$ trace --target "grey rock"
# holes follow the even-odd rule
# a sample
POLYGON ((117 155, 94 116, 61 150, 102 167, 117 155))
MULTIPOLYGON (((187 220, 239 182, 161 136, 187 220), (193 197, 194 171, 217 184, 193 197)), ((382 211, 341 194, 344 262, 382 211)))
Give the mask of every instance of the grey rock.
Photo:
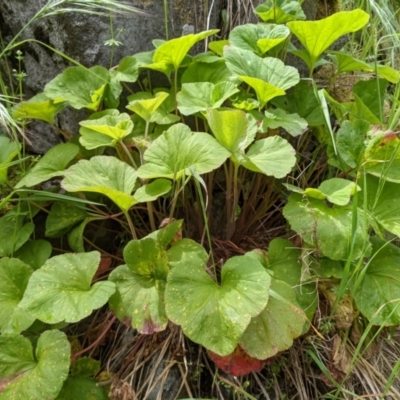
MULTIPOLYGON (((152 39, 165 39, 164 4, 163 0, 137 0, 128 2, 147 14, 113 15, 114 38, 124 44, 113 49, 113 58, 111 47, 103 44, 112 37, 110 30, 110 17, 92 14, 72 13, 60 14, 40 19, 26 28, 18 41, 34 39, 56 50, 59 54, 47 47, 31 41, 19 48, 24 54, 23 67, 27 75, 24 85, 24 92, 27 98, 43 90, 45 85, 68 66, 72 65, 68 59, 63 57, 61 53, 87 67, 101 65, 108 68, 112 62, 115 66, 125 56, 153 49, 152 39)), ((208 28, 215 28, 218 24, 222 0, 215 0, 212 12, 208 15, 205 1, 181 0, 168 0, 168 26, 169 38, 178 37, 186 33, 199 32, 208 28)), ((0 0, 0 30, 5 43, 9 42, 49 0, 0 0)), ((59 128, 68 135, 78 133, 80 113, 68 111, 58 118, 59 128)), ((60 139, 58 131, 53 137, 49 128, 44 129, 42 125, 34 123, 28 127, 38 145, 49 140, 49 146, 55 143, 60 139), (42 140, 37 140, 39 136, 42 140)), ((15 63, 15 51, 8 60, 15 63)), ((36 151, 44 153, 46 146, 41 149, 35 147, 36 151)), ((196 51, 203 51, 205 47, 197 46, 196 51)))

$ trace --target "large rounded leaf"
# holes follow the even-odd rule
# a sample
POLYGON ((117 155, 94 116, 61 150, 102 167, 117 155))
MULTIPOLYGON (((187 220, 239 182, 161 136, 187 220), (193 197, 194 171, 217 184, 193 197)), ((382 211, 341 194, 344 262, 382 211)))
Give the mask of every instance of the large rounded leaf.
POLYGON ((251 318, 259 314, 264 308, 268 301, 268 290, 270 283, 270 277, 261 264, 249 257, 243 256, 237 256, 228 260, 222 269, 220 286, 207 273, 201 263, 176 264, 169 274, 165 295, 166 309, 168 317, 175 323, 181 325, 185 335, 195 342, 220 355, 227 355, 233 352, 241 336, 248 325, 251 318))
POLYGON ((290 172, 296 161, 294 148, 284 139, 278 136, 274 136, 256 141, 250 148, 243 159, 241 161, 241 165, 250 170, 256 172, 260 172, 266 175, 278 178, 283 178, 290 172))
POLYGON ((119 206, 123 211, 127 210, 136 203, 135 199, 131 196, 137 177, 135 170, 127 164, 114 157, 101 156, 91 157, 90 161, 86 160, 82 160, 68 169, 65 173, 65 177, 62 183, 63 188, 70 192, 75 192, 84 191, 101 193, 107 196, 119 206))
POLYGON ((160 242, 152 238, 145 238, 141 240, 134 240, 128 243, 124 250, 124 259, 127 264, 117 267, 110 275, 109 279, 116 284, 116 293, 109 299, 110 306, 120 320, 130 322, 133 328, 137 329, 140 333, 149 334, 165 329, 168 321, 165 311, 163 298, 168 271, 167 254, 160 242))
POLYGON ((33 272, 33 269, 18 259, 2 258, 0 261, 0 333, 18 333, 28 328, 34 322, 35 318, 23 308, 18 307, 27 286, 29 278, 33 272))
POLYGON ((361 179, 361 182, 363 189, 359 198, 359 203, 361 207, 366 199, 367 209, 371 224, 375 227, 376 222, 379 225, 385 230, 400 237, 400 204, 399 200, 400 196, 400 185, 395 183, 380 180, 380 179, 370 175, 366 175, 365 179, 361 179))
POLYGON ((400 248, 377 237, 372 237, 371 239, 373 250, 371 260, 366 268, 364 276, 362 280, 357 286, 353 285, 351 289, 357 306, 363 315, 367 317, 374 325, 382 325, 387 326, 399 324, 400 320, 400 248))
POLYGON ((353 239, 352 234, 352 217, 353 209, 352 205, 342 207, 338 206, 329 207, 324 201, 311 198, 304 199, 301 195, 296 193, 291 195, 288 202, 283 210, 283 214, 290 224, 292 229, 298 233, 304 241, 314 246, 324 255, 334 260, 347 260, 349 256, 349 251, 351 243, 354 239, 352 258, 356 259, 360 258, 369 247, 368 239, 365 236, 363 222, 363 211, 359 208, 356 228, 353 239))
POLYGON ((265 24, 261 23, 257 24, 246 24, 235 27, 231 32, 229 36, 229 42, 232 46, 258 53, 262 55, 285 40, 290 35, 290 30, 284 25, 265 24))
POLYGON ((305 321, 301 308, 296 300, 296 295, 294 291, 289 285, 284 282, 273 279, 270 288, 270 297, 266 308, 257 316, 253 318, 243 335, 240 341, 241 347, 251 356, 263 360, 271 357, 291 347, 293 343, 293 339, 298 337, 302 334, 305 321), (278 295, 273 297, 273 293, 278 295))
POLYGON ((137 172, 140 178, 149 179, 160 177, 172 179, 178 179, 185 175, 191 175, 190 168, 194 168, 197 173, 202 174, 209 172, 219 167, 231 154, 213 138, 209 134, 197 132, 191 132, 190 128, 183 124, 176 124, 169 129, 152 143, 151 147, 144 153, 144 159, 146 163, 139 168, 137 172))
POLYGON ((316 62, 321 55, 326 50, 340 37, 346 34, 358 31, 368 23, 369 15, 363 11, 359 9, 347 12, 338 12, 326 18, 316 21, 293 21, 286 23, 293 34, 296 35, 305 48, 301 53, 296 53, 306 62, 311 72, 316 62))
POLYGON ((227 67, 236 75, 243 79, 242 76, 246 76, 262 80, 277 88, 285 90, 299 83, 300 79, 299 74, 296 68, 290 66, 286 66, 282 61, 276 58, 270 57, 263 58, 259 57, 251 51, 241 49, 233 47, 224 47, 224 55, 227 67))
POLYGON ((91 282, 100 262, 100 253, 94 250, 93 252, 74 254, 65 254, 53 257, 46 262, 41 268, 32 274, 20 306, 27 309, 34 316, 44 322, 54 324, 62 321, 69 322, 76 322, 90 315, 93 310, 103 306, 115 291, 115 285, 111 282, 98 282, 91 286, 91 282))
POLYGON ((89 69, 79 66, 77 67, 68 67, 62 73, 58 75, 45 86, 44 93, 50 98, 54 100, 54 104, 67 101, 70 105, 76 109, 87 108, 96 111, 99 106, 103 96, 108 79, 108 72, 104 67, 96 66, 89 69))
POLYGON ((197 82, 195 83, 184 83, 181 90, 177 95, 178 108, 181 113, 185 115, 190 115, 198 112, 205 111, 209 108, 217 108, 221 106, 227 98, 240 91, 233 82, 222 82, 215 84, 208 82, 197 82))
MULTIPOLYGON (((300 262, 301 252, 300 250, 295 248, 291 242, 280 238, 277 238, 272 240, 269 245, 267 258, 268 264, 268 270, 272 270, 275 279, 289 284, 296 293, 296 300, 299 304, 310 322, 313 318, 314 313, 318 302, 317 296, 316 283, 308 283, 303 281, 305 273, 300 262)), ((304 328, 308 329, 309 325, 303 318, 304 328)))
POLYGON ((51 148, 27 174, 21 179, 15 187, 20 188, 24 186, 31 187, 57 176, 61 176, 68 165, 75 157, 79 151, 79 147, 71 143, 63 143, 51 148))
POLYGON ((20 248, 28 241, 30 236, 35 228, 33 223, 28 223, 24 225, 24 215, 17 215, 14 213, 10 212, 4 216, 0 218, 0 257, 8 256, 12 256, 14 252, 20 248))
POLYGON ((105 145, 113 147, 125 137, 130 134, 133 129, 133 123, 129 115, 125 113, 117 115, 106 115, 96 119, 91 119, 79 122, 81 126, 80 131, 81 136, 79 140, 82 145, 89 150, 97 148, 105 145))
POLYGON ((65 334, 56 330, 51 330, 43 333, 38 340, 34 358, 31 342, 22 336, 18 335, 4 335, 0 336, 0 380, 2 388, 0 395, 0 400, 26 400, 30 399, 41 400, 55 399, 61 388, 63 383, 67 377, 70 364, 70 345, 65 334))

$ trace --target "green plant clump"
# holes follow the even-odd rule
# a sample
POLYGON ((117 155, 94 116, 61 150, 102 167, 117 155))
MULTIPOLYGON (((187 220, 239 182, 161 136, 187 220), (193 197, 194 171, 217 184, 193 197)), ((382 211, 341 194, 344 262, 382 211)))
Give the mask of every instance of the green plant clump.
POLYGON ((348 53, 329 50, 335 39, 366 27, 370 16, 360 9, 338 13, 319 21, 305 21, 297 2, 279 1, 272 14, 268 1, 254 10, 263 22, 234 27, 227 41, 212 40, 206 53, 188 55, 194 44, 219 34, 216 29, 155 43, 155 50, 126 57, 114 68, 70 66, 46 85, 43 92, 10 108, 10 132, 36 118, 53 125, 57 114, 67 107, 87 110, 91 115, 80 123, 79 134, 50 150, 39 159, 28 156, 18 140, 0 136, 0 182, 2 190, 0 228, 0 400, 31 398, 39 400, 61 398, 78 385, 95 388, 94 370, 84 376, 74 374, 75 363, 69 375, 71 346, 65 333, 69 324, 81 321, 101 308, 112 311, 116 318, 147 336, 164 330, 174 322, 188 338, 224 360, 240 349, 251 359, 266 360, 291 347, 294 339, 310 331, 321 292, 330 302, 329 320, 344 332, 363 320, 366 333, 374 327, 398 326, 400 319, 400 249, 395 245, 400 235, 400 140, 396 133, 398 112, 383 112, 392 92, 393 107, 398 107, 400 73, 387 65, 369 64, 348 53), (344 74, 369 70, 368 80, 360 80, 352 88, 352 100, 341 102, 334 94, 335 81, 344 74), (284 63, 288 51, 302 59, 309 68, 309 78, 301 78, 297 69, 284 63), (315 69, 325 64, 333 71, 323 88, 313 79, 315 69), (340 301, 346 296, 354 311, 343 319, 340 301), (161 73, 170 84, 165 88, 154 84, 161 73), (296 49, 290 41, 295 35, 303 47, 296 49), (104 258, 114 259, 113 267, 104 268, 104 258))

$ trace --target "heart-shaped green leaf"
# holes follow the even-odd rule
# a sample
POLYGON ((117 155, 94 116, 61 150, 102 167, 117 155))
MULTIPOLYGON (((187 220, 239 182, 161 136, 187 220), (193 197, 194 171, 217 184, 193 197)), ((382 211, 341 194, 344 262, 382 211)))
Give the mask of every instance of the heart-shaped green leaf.
POLYGON ((20 306, 26 309, 34 316, 44 322, 54 324, 62 321, 69 322, 77 322, 91 314, 93 310, 103 306, 115 291, 115 285, 111 282, 98 282, 91 286, 91 282, 100 262, 100 252, 93 252, 74 254, 64 254, 50 258, 41 268, 32 274, 20 306))
POLYGON ((109 400, 108 391, 104 386, 99 386, 98 384, 99 382, 95 379, 83 376, 69 376, 64 383, 62 388, 56 400, 77 400, 75 399, 84 400, 109 400))
POLYGON ((283 24, 289 21, 307 19, 301 7, 301 3, 299 1, 287 0, 268 0, 263 3, 257 6, 253 11, 265 22, 274 22, 278 24, 283 24))
POLYGON ((168 263, 171 268, 177 266, 182 269, 186 266, 191 264, 196 265, 205 265, 208 259, 208 255, 204 248, 204 247, 190 239, 184 239, 180 240, 169 249, 167 253, 168 255, 168 263))
POLYGON ((33 354, 31 342, 26 338, 20 335, 0 335, 0 380, 2 383, 2 390, 0 394, 0 400, 23 400, 30 399, 41 400, 54 399, 59 392, 65 379, 67 378, 70 364, 70 344, 65 334, 57 330, 51 330, 41 334, 36 345, 35 356, 33 354))
POLYGON ((48 241, 41 239, 37 240, 30 240, 26 242, 23 246, 14 253, 14 257, 19 259, 34 269, 39 269, 45 262, 50 256, 52 251, 52 245, 48 241))
POLYGON ((241 165, 250 170, 255 172, 259 172, 269 176, 273 176, 277 178, 283 178, 290 172, 296 161, 295 155, 295 151, 291 145, 284 139, 278 136, 274 136, 256 141, 250 148, 243 159, 240 161, 241 165))
POLYGON ((29 170, 27 174, 21 179, 15 187, 18 188, 25 187, 31 187, 57 176, 61 176, 68 165, 75 157, 79 151, 79 147, 71 143, 64 143, 56 146, 47 151, 46 153, 33 168, 29 170))
POLYGON ((377 237, 371 237, 373 257, 365 268, 365 273, 362 280, 357 286, 353 285, 352 292, 357 306, 363 315, 365 316, 375 325, 385 326, 396 325, 400 322, 400 248, 377 237))
POLYGON ((142 64, 136 57, 132 56, 127 56, 122 59, 119 64, 116 70, 115 78, 120 81, 127 82, 136 82, 139 74, 139 69, 142 64))
POLYGON ((170 40, 160 45, 155 51, 153 57, 153 64, 146 65, 147 67, 161 71, 168 75, 169 75, 172 70, 177 70, 191 48, 198 42, 218 32, 218 30, 210 30, 194 34, 190 34, 170 40))
POLYGON ((375 130, 368 133, 366 141, 367 145, 364 153, 363 166, 366 172, 373 175, 384 179, 391 182, 400 183, 400 140, 394 132, 388 131, 375 130))
POLYGON ((164 292, 168 271, 167 254, 161 243, 151 238, 145 238, 141 240, 134 240, 128 243, 124 250, 124 259, 127 264, 118 267, 111 273, 109 279, 116 284, 116 293, 109 299, 110 307, 121 321, 127 320, 131 325, 141 333, 148 334, 164 330, 167 324, 168 320, 165 313, 164 302, 164 292))
POLYGON ((0 261, 0 331, 2 334, 9 333, 19 333, 27 328, 34 322, 35 318, 23 308, 18 306, 22 298, 30 277, 33 272, 32 268, 17 259, 3 258, 0 261))
POLYGON ((224 60, 220 59, 221 60, 211 63, 201 62, 197 61, 192 63, 185 71, 182 76, 181 81, 182 84, 186 83, 205 82, 213 83, 214 85, 223 82, 231 81, 232 75, 229 69, 227 68, 224 60))
POLYGON ((17 141, 10 141, 9 137, 4 136, 0 136, 0 146, 1 150, 0 155, 0 183, 6 183, 7 181, 8 164, 16 157, 19 151, 20 145, 17 141))
POLYGON ((376 73, 381 77, 392 83, 398 83, 400 79, 400 72, 388 66, 381 65, 369 64, 363 61, 359 60, 344 52, 330 51, 329 53, 333 55, 334 60, 336 61, 337 69, 336 73, 339 74, 345 72, 351 72, 359 70, 369 72, 376 73))
POLYGON ((117 115, 107 115, 97 119, 91 119, 80 122, 81 127, 79 131, 81 135, 79 140, 82 145, 89 150, 97 148, 105 145, 113 147, 125 137, 130 134, 133 128, 133 123, 129 115, 125 113, 117 115))
POLYGON ((284 41, 290 35, 290 30, 284 25, 264 24, 260 23, 258 24, 246 24, 235 27, 230 33, 229 38, 229 44, 236 47, 246 50, 249 50, 262 55, 269 51, 271 49, 284 41))
POLYGON ((218 108, 231 96, 240 91, 233 82, 221 82, 215 85, 213 83, 205 82, 199 82, 195 83, 182 84, 182 90, 177 94, 178 108, 183 115, 190 115, 198 112, 205 111, 209 108, 218 108))
POLYGON ((47 237, 54 238, 60 237, 64 235, 74 226, 86 218, 88 214, 85 208, 81 206, 75 205, 68 202, 54 202, 52 206, 49 214, 46 220, 46 229, 45 234, 47 237))
POLYGON ((363 158, 366 146, 365 143, 366 136, 370 126, 370 124, 365 121, 356 120, 354 121, 344 121, 338 131, 336 136, 338 153, 341 158, 349 167, 354 168, 359 167, 363 158))
POLYGON ((54 124, 55 117, 67 104, 60 103, 56 104, 51 100, 43 93, 40 93, 30 99, 26 101, 21 102, 16 105, 13 110, 13 118, 17 120, 20 119, 38 119, 49 123, 50 124, 54 124))
MULTIPOLYGON (((350 199, 355 193, 361 189, 353 182, 345 179, 339 178, 332 178, 322 182, 318 189, 325 197, 330 203, 340 205, 346 205, 349 203, 350 199)), ((307 195, 307 190, 305 192, 307 195)))
POLYGON ((169 96, 169 93, 161 91, 154 95, 154 97, 150 96, 148 92, 144 97, 141 93, 137 95, 130 96, 129 99, 130 103, 126 107, 137 114, 147 122, 149 122, 156 111, 161 105, 169 96))
MULTIPOLYGON (((296 293, 296 299, 309 321, 312 321, 318 302, 318 293, 316 289, 315 283, 307 283, 307 272, 302 268, 301 259, 301 251, 293 247, 292 243, 283 239, 278 238, 272 240, 268 247, 267 262, 267 269, 273 272, 273 277, 278 280, 289 284, 296 293)), ((303 332, 307 330, 310 324, 303 319, 304 327, 303 332)))
POLYGON ((238 76, 242 80, 255 90, 256 95, 258 100, 260 104, 260 108, 262 108, 271 100, 276 97, 280 96, 285 95, 285 91, 270 84, 261 79, 251 77, 243 76, 238 76))
POLYGON ((127 164, 114 157, 102 156, 97 156, 87 160, 82 160, 68 169, 64 174, 65 177, 62 182, 63 188, 70 192, 75 192, 84 191, 102 193, 111 199, 122 210, 126 211, 132 206, 137 203, 131 194, 135 185, 137 178, 135 170, 127 164))
POLYGON ((177 263, 169 273, 165 295, 166 310, 169 318, 175 323, 182 326, 185 335, 195 342, 220 355, 227 355, 232 353, 251 319, 262 311, 268 302, 268 290, 270 283, 270 277, 262 265, 249 257, 243 256, 237 256, 228 260, 222 269, 220 286, 207 273, 199 257, 193 257, 189 264, 177 263))
POLYGON ((251 51, 247 50, 243 50, 235 47, 228 46, 224 48, 224 56, 227 66, 232 72, 243 80, 243 76, 254 78, 257 78, 277 88, 284 90, 296 85, 300 80, 299 74, 296 68, 289 66, 285 66, 281 60, 271 57, 262 58, 258 56, 251 51))
POLYGON ((256 121, 252 119, 243 111, 230 109, 222 110, 209 109, 207 112, 207 120, 212 131, 218 142, 224 147, 232 153, 233 161, 236 161, 235 154, 243 154, 247 147, 254 141, 257 130, 256 121))
POLYGON ((359 201, 359 205, 363 207, 365 199, 367 204, 368 216, 371 224, 379 233, 379 228, 375 226, 377 224, 385 230, 397 236, 400 236, 400 205, 398 200, 400 197, 400 185, 398 184, 385 181, 370 175, 366 175, 361 181, 360 183, 363 189, 359 201))
POLYGON ((86 108, 96 111, 100 105, 108 80, 108 71, 103 67, 99 66, 95 66, 89 69, 80 67, 69 67, 64 70, 63 73, 58 75, 45 86, 44 92, 47 97, 53 100, 55 104, 63 102, 67 102, 73 107, 77 109, 86 108))
POLYGON ((251 356, 260 359, 266 359, 272 357, 278 353, 291 347, 294 339, 298 337, 302 334, 305 321, 301 308, 296 300, 296 295, 293 289, 286 283, 272 278, 270 290, 270 296, 266 308, 257 316, 253 318, 243 335, 240 341, 240 346, 251 356))
POLYGON ((9 256, 13 255, 15 251, 16 251, 23 246, 23 244, 27 242, 34 229, 34 224, 30 223, 24 224, 24 217, 22 216, 11 214, 7 214, 0 218, 0 257, 9 256))
POLYGON ((306 63, 311 72, 314 68, 315 64, 321 55, 340 37, 346 34, 356 32, 367 24, 369 20, 369 14, 359 9, 351 11, 345 11, 336 13, 326 18, 315 21, 293 21, 286 23, 293 34, 296 36, 306 49, 300 53, 296 52, 306 63))
POLYGON ((338 206, 329 207, 324 201, 311 198, 303 199, 302 195, 295 193, 290 196, 288 202, 283 210, 283 214, 290 224, 292 229, 298 233, 305 242, 311 244, 324 255, 334 260, 348 260, 350 245, 354 239, 352 254, 353 259, 357 259, 364 255, 364 250, 369 249, 369 245, 368 240, 365 236, 363 222, 363 211, 359 208, 356 229, 354 233, 354 238, 352 234, 352 215, 353 209, 352 205, 342 207, 338 206))
POLYGON ((178 179, 185 175, 189 176, 191 173, 189 168, 193 167, 198 174, 203 174, 211 171, 219 167, 231 154, 207 133, 192 132, 188 126, 179 123, 171 127, 152 143, 151 147, 144 153, 144 159, 146 163, 139 168, 137 172, 139 177, 145 179, 150 179, 159 177, 163 177, 171 179, 178 179))
POLYGON ((171 220, 167 219, 162 222, 163 227, 160 229, 152 232, 145 237, 154 239, 160 243, 164 248, 168 246, 175 239, 181 236, 181 231, 183 223, 183 220, 171 220))
POLYGON ((268 109, 265 113, 266 118, 263 119, 262 123, 262 127, 263 131, 267 131, 269 129, 273 129, 282 128, 293 136, 295 137, 298 136, 304 132, 308 126, 307 121, 299 116, 297 113, 289 114, 283 110, 278 108, 279 109, 268 109))

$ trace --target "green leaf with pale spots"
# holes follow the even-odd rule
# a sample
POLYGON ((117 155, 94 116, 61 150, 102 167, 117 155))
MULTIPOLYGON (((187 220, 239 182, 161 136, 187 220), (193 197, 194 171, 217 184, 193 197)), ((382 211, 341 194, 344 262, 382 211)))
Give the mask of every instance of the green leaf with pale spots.
POLYGON ((15 120, 22 119, 35 119, 42 120, 51 124, 55 124, 55 117, 66 105, 66 103, 60 103, 56 104, 43 93, 40 93, 30 99, 26 101, 21 102, 16 105, 13 110, 13 117, 15 120))
POLYGON ((294 339, 298 337, 302 334, 304 324, 306 319, 300 306, 296 300, 296 295, 293 289, 286 283, 272 278, 270 289, 270 296, 266 308, 257 316, 253 318, 240 340, 240 346, 251 356, 262 360, 272 357, 278 353, 291 347, 294 339))
POLYGON ((30 266, 35 270, 41 267, 50 256, 52 251, 52 245, 48 241, 41 239, 37 240, 30 240, 14 253, 14 257, 19 259, 30 266))
POLYGON ((369 248, 369 243, 364 231, 364 213, 362 209, 357 209, 358 215, 355 231, 353 233, 352 222, 353 205, 341 206, 334 205, 330 207, 323 201, 309 197, 304 199, 302 195, 295 193, 290 196, 288 201, 283 210, 283 214, 290 224, 292 229, 297 232, 304 241, 317 249, 324 255, 334 260, 347 260, 349 256, 350 246, 353 240, 352 258, 357 259, 364 255, 369 248))
POLYGON ((182 229, 183 221, 182 219, 180 220, 164 220, 162 225, 164 225, 164 221, 168 224, 156 231, 151 232, 151 233, 145 237, 154 239, 160 243, 164 248, 168 246, 174 239, 177 236, 181 236, 181 234, 179 235, 179 231, 182 229))
POLYGON ((74 254, 64 254, 50 258, 41 268, 32 274, 20 305, 41 321, 51 324, 55 324, 64 321, 69 323, 77 322, 91 314, 92 311, 104 305, 115 291, 115 285, 111 282, 98 282, 91 286, 91 282, 100 262, 100 253, 94 250, 93 252, 74 254))
POLYGON ((227 355, 233 352, 241 337, 250 322, 251 318, 259 314, 266 307, 268 300, 268 289, 270 285, 270 277, 262 265, 250 257, 242 256, 233 257, 226 262, 222 269, 221 278, 221 285, 217 284, 206 271, 201 255, 191 256, 188 262, 177 262, 168 275, 167 285, 165 295, 165 301, 168 318, 182 327, 184 333, 193 341, 220 355, 227 355))
POLYGON ((55 399, 68 375, 70 363, 70 344, 65 334, 57 330, 52 330, 42 333, 38 340, 34 357, 31 342, 26 338, 20 335, 0 335, 0 381, 2 384, 2 390, 0 393, 0 400, 25 400, 29 399, 42 400, 55 399))
POLYGON ((265 139, 261 139, 255 142, 250 148, 244 157, 240 160, 240 164, 251 171, 262 173, 269 176, 273 176, 277 178, 283 178, 290 172, 296 161, 294 148, 284 139, 278 136, 273 136, 265 139))
POLYGON ((108 400, 110 399, 104 386, 99 386, 97 380, 95 379, 83 376, 69 376, 65 382, 59 394, 55 400, 108 400))
POLYGON ((38 162, 17 184, 14 188, 31 187, 48 180, 54 177, 61 176, 68 165, 75 157, 79 151, 79 147, 71 143, 63 143, 51 148, 38 162))
POLYGON ((77 224, 84 220, 88 215, 87 211, 82 206, 80 207, 77 206, 68 202, 54 202, 48 215, 46 221, 46 229, 45 234, 47 237, 54 238, 60 237, 64 235, 73 227, 77 224))
POLYGON ((159 242, 152 238, 146 238, 139 240, 133 240, 128 243, 124 250, 124 259, 127 264, 118 267, 109 275, 109 280, 115 283, 116 287, 116 292, 109 300, 110 307, 121 321, 127 321, 136 329, 141 333, 148 334, 164 330, 168 321, 165 311, 164 304, 164 294, 166 279, 168 273, 167 254, 163 245, 159 242))
POLYGON ((110 198, 121 210, 126 211, 137 202, 131 194, 135 185, 137 177, 135 170, 127 164, 114 157, 102 156, 95 156, 88 160, 82 160, 68 169, 64 174, 65 178, 62 182, 62 187, 69 192, 95 192, 103 194, 110 198))
POLYGON ((168 263, 171 268, 177 266, 180 268, 186 268, 184 267, 191 264, 198 265, 205 265, 207 261, 208 257, 207 253, 204 248, 204 247, 190 239, 182 239, 175 244, 169 249, 167 253, 168 257, 168 263))
POLYGON ((99 66, 95 66, 89 69, 77 66, 79 67, 67 67, 62 73, 58 75, 45 86, 44 92, 46 96, 53 100, 55 104, 67 102, 75 109, 87 108, 94 111, 98 109, 105 91, 109 76, 109 72, 103 67, 99 66))
POLYGON ((133 129, 133 123, 129 115, 125 113, 117 115, 106 115, 97 119, 91 119, 80 122, 81 127, 79 131, 81 135, 79 141, 85 148, 91 150, 103 146, 115 147, 117 143, 130 134, 133 129))
POLYGON ((139 177, 145 179, 151 179, 159 177, 163 177, 171 179, 178 179, 185 175, 188 176, 192 175, 190 171, 191 167, 195 169, 198 174, 203 174, 218 168, 231 154, 208 134, 200 132, 192 132, 188 126, 179 123, 174 125, 154 141, 144 154, 144 159, 146 163, 139 168, 137 172, 139 177))
POLYGON ((2 334, 7 333, 19 333, 27 328, 34 322, 35 318, 28 312, 19 306, 30 277, 33 272, 33 269, 19 260, 14 258, 2 258, 0 261, 0 331, 2 334))
POLYGON ((400 320, 400 248, 377 237, 371 237, 373 256, 365 267, 365 273, 361 282, 353 282, 351 290, 358 308, 365 317, 367 317, 372 324, 382 326, 393 326, 399 324, 400 320))
POLYGON ((80 357, 71 367, 71 375, 74 376, 79 376, 92 377, 99 373, 101 369, 101 362, 98 360, 88 357, 80 357))

